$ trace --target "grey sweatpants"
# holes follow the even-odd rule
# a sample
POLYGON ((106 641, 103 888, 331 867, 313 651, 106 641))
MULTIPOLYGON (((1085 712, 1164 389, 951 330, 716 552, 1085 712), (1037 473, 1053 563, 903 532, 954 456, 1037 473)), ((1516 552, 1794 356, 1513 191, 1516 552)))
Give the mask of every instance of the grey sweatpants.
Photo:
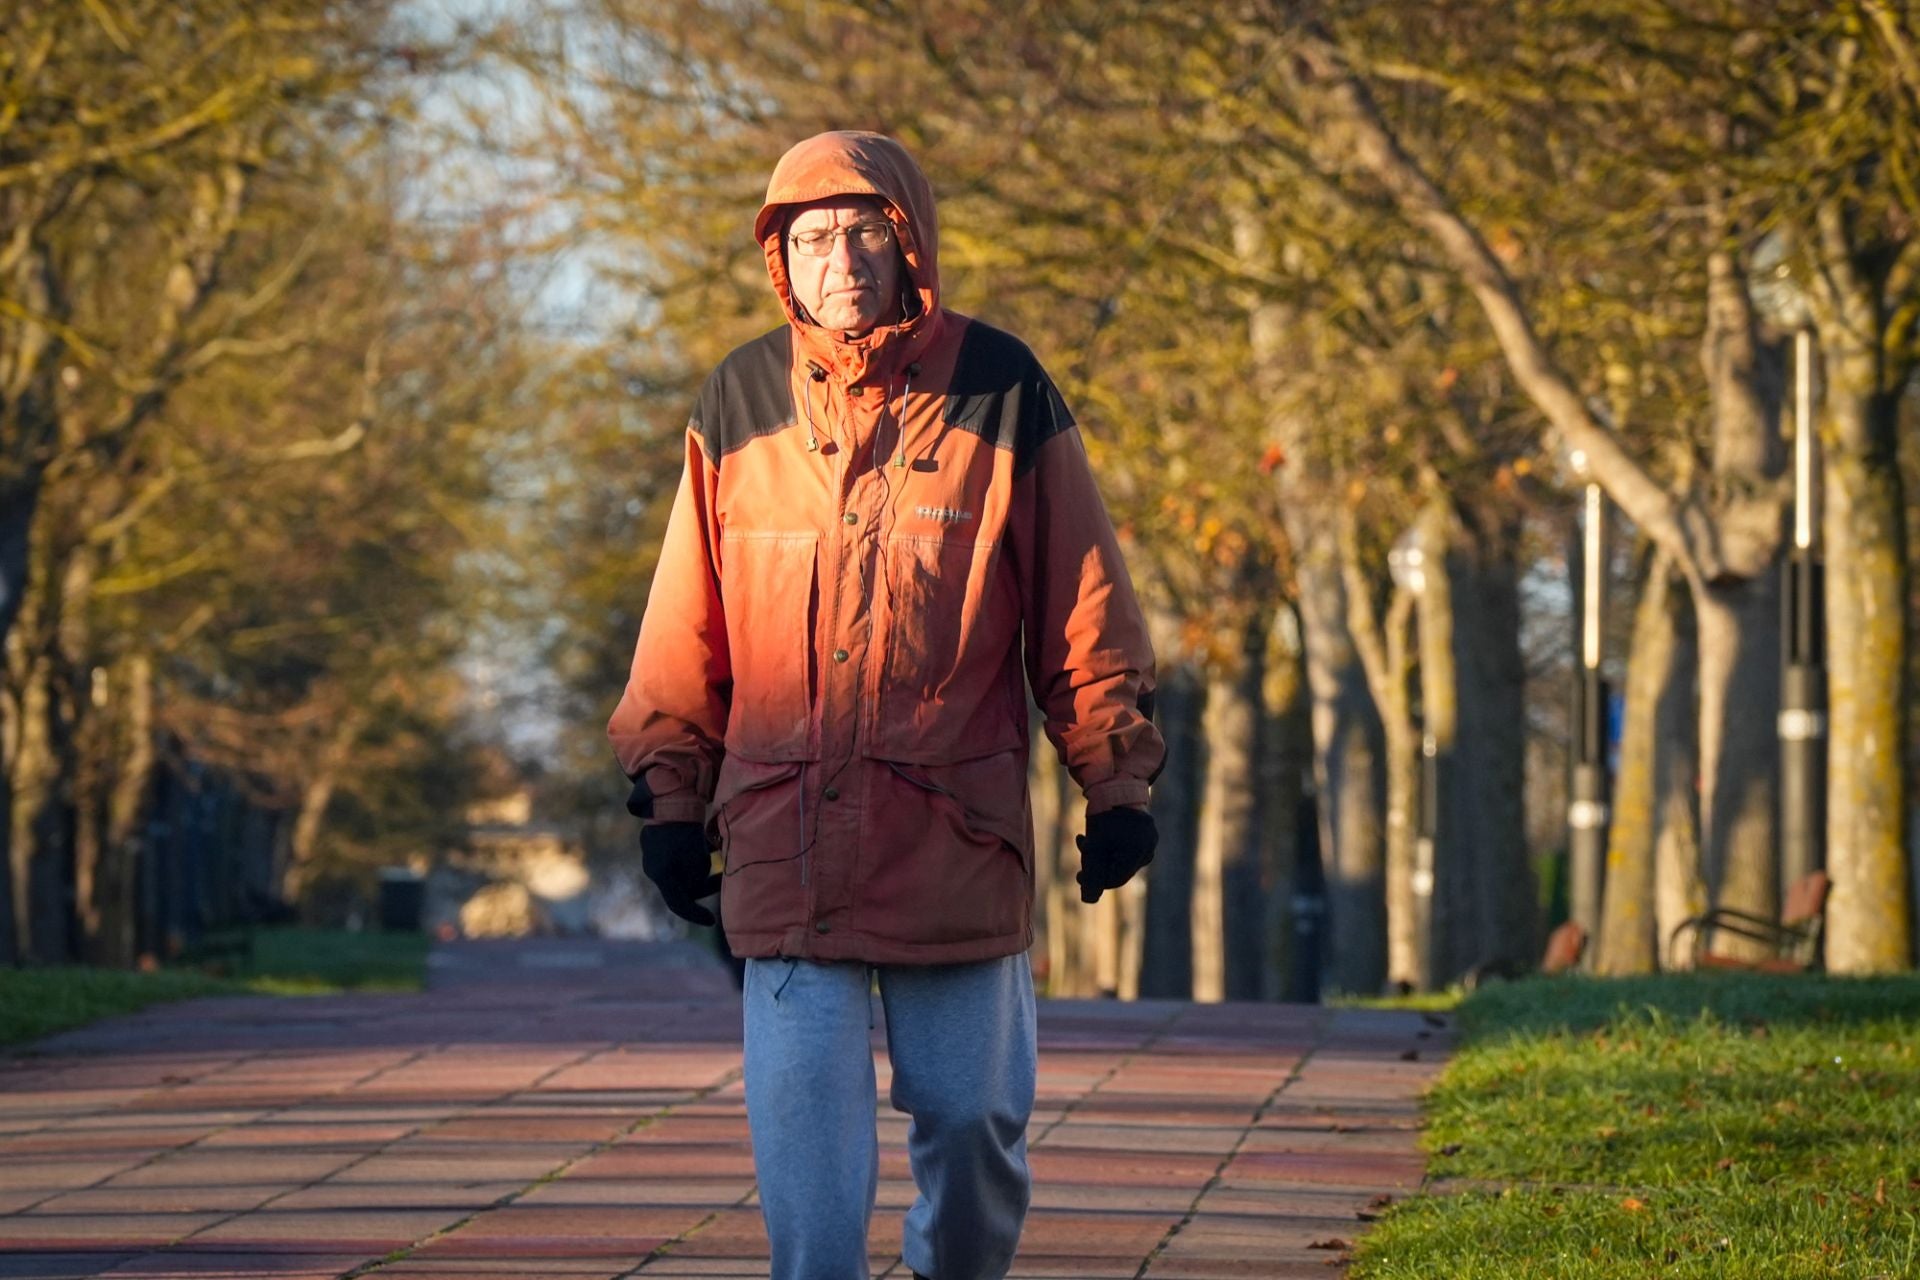
MULTIPOLYGON (((892 1074, 891 1105, 910 1116, 907 1152, 918 1195, 905 1218, 903 1255, 908 1267, 935 1280, 1001 1280, 1013 1257, 1030 1198, 1025 1132, 1035 1093, 1035 1004, 1028 959, 1019 955, 959 965, 878 966, 892 1074)), ((746 1101, 761 1203, 772 1252, 772 1280, 868 1280, 868 1229, 877 1193, 876 1079, 870 1045, 869 966, 772 959, 748 961, 744 984, 746 1101)))

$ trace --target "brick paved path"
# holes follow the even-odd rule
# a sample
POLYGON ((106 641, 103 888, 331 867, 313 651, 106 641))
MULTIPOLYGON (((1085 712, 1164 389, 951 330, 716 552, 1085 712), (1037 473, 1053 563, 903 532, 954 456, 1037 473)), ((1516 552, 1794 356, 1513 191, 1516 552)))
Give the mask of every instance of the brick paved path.
MULTIPOLYGON (((433 991, 419 995, 216 999, 169 1005, 42 1041, 31 1054, 0 1059, 0 1277, 434 1278, 764 1277, 767 1273, 739 1080, 739 1009, 725 975, 686 948, 549 943, 535 948, 437 951, 433 991)), ((1015 1277, 1330 1277, 1370 1198, 1419 1186, 1416 1095, 1437 1069, 1445 1037, 1419 1015, 1284 1006, 1043 1001, 1039 1100, 1029 1137, 1036 1192, 1015 1277)), ((881 1198, 873 1229, 874 1274, 899 1278, 899 1217, 912 1195, 904 1149, 906 1120, 881 1104, 881 1198)))

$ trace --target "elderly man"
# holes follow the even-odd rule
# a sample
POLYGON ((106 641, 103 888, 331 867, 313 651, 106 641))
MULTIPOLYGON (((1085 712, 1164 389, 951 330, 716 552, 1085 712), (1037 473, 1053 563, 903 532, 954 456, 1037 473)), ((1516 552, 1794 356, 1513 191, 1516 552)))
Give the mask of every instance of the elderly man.
POLYGON ((719 890, 730 947, 743 958, 746 1104, 775 1280, 865 1280, 878 1170, 869 986, 878 975, 892 1072, 891 1103, 910 1117, 909 1156, 918 1196, 905 1218, 903 1258, 919 1277, 972 1280, 1005 1275, 1030 1201, 1024 1135, 1035 1092, 1035 1014, 1030 969, 1034 859, 1027 785, 1029 684, 1088 809, 1078 880, 1087 903, 1125 882, 1151 859, 1156 834, 1145 804, 1165 749, 1149 717, 1154 663, 1142 617, 1071 415, 1035 356, 1013 336, 940 307, 935 204, 925 176, 898 142, 872 133, 833 132, 802 141, 778 163, 754 227, 786 323, 730 354, 704 384, 687 431, 685 464, 624 694, 608 729, 641 819, 642 865, 677 914, 712 924, 699 899, 719 890), (718 840, 725 872, 712 872, 709 841, 718 840))

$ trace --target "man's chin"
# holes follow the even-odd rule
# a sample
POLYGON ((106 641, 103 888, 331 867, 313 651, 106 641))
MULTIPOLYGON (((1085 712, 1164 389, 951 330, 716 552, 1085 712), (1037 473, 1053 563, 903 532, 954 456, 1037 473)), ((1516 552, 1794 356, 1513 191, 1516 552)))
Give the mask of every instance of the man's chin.
POLYGON ((877 317, 857 312, 841 311, 817 318, 822 327, 854 336, 863 335, 877 325, 877 317))

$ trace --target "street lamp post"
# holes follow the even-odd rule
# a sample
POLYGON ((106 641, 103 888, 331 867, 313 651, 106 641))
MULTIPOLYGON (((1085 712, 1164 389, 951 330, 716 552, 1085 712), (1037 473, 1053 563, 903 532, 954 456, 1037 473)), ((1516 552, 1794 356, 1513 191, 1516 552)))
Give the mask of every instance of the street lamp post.
POLYGON ((1781 752, 1781 855, 1782 901, 1792 883, 1824 866, 1825 749, 1826 723, 1824 654, 1823 568, 1817 554, 1815 488, 1818 460, 1813 421, 1813 333, 1804 326, 1797 331, 1795 344, 1794 521, 1793 547, 1782 565, 1782 700, 1778 723, 1781 752))
MULTIPOLYGON (((1609 783, 1606 758, 1607 685, 1601 674, 1605 563, 1605 499, 1600 486, 1589 478, 1585 486, 1580 624, 1580 666, 1575 678, 1571 783, 1567 816, 1569 847, 1569 901, 1571 918, 1591 937, 1597 936, 1600 922, 1609 816, 1609 783)), ((1585 455, 1577 451, 1572 455, 1575 469, 1584 473, 1585 455)))

